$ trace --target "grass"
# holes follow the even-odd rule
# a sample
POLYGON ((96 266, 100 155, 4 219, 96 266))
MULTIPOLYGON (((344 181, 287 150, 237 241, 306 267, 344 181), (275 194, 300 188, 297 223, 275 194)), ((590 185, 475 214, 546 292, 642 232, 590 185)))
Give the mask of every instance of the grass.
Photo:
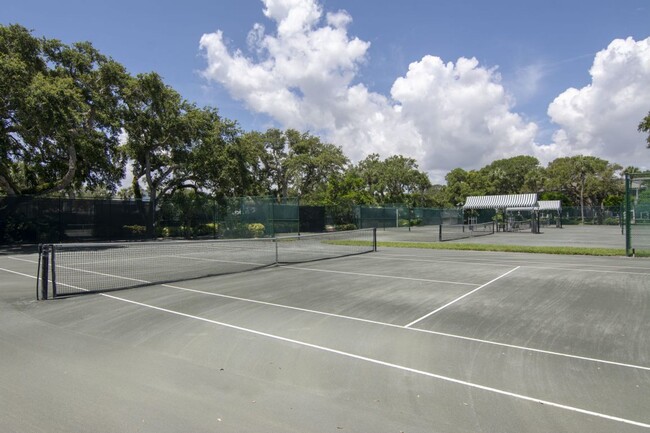
POLYGON ((625 256, 625 249, 598 248, 578 247, 561 247, 539 246, 528 246, 506 245, 453 243, 428 243, 406 242, 379 242, 378 247, 407 248, 436 249, 443 250, 460 250, 510 252, 567 255, 611 256, 625 256))
MULTIPOLYGON (((411 248, 445 250, 485 251, 530 253, 564 255, 612 256, 626 256, 625 249, 574 247, 529 246, 483 244, 424 242, 393 242, 383 241, 378 243, 378 247, 403 248, 411 248)), ((342 241, 327 241, 327 243, 340 245, 359 246, 370 246, 373 244, 368 241, 342 241)))

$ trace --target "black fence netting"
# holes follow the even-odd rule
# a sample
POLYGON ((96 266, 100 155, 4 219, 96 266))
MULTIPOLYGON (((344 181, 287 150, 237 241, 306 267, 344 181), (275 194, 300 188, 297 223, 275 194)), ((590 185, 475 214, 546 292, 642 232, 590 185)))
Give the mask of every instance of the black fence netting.
POLYGON ((159 238, 238 238, 270 237, 280 233, 299 233, 299 207, 297 198, 278 202, 274 197, 247 197, 218 200, 198 195, 177 195, 160 200, 156 206, 146 200, 84 199, 29 197, 0 197, 0 244, 101 241, 140 240, 159 238))
POLYGON ((146 216, 141 209, 147 205, 143 202, 96 199, 41 198, 27 197, 0 197, 0 242, 4 244, 100 240, 127 240, 144 238, 146 234, 146 216))

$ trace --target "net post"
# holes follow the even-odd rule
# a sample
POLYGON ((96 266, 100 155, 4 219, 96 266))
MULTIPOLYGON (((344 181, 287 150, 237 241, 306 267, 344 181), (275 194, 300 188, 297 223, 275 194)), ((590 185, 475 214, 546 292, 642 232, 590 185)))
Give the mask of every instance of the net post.
POLYGON ((52 292, 52 297, 55 298, 57 297, 56 268, 56 262, 55 258, 56 254, 55 253, 56 249, 53 244, 51 247, 51 256, 50 254, 51 262, 51 270, 52 292))
POLYGON ((275 248, 275 264, 276 266, 279 265, 279 255, 277 238, 276 237, 272 237, 275 248))
POLYGON ((38 263, 37 267, 36 286, 36 300, 40 300, 41 299, 40 292, 40 282, 41 264, 42 244, 38 244, 38 263))
POLYGON ((442 242, 442 224, 439 225, 438 234, 438 238, 439 242, 442 242))
POLYGON ((50 245, 43 245, 39 254, 40 258, 39 260, 41 268, 40 269, 41 299, 46 300, 48 299, 48 283, 49 263, 49 259, 50 245))
POLYGON ((373 235, 373 252, 376 252, 377 250, 377 229, 375 226, 372 230, 373 235))

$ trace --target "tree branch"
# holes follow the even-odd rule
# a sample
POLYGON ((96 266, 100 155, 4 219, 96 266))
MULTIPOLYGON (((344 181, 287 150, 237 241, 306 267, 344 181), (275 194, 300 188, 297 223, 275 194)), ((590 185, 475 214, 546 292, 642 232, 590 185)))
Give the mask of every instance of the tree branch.
POLYGON ((64 176, 58 181, 54 183, 54 185, 49 184, 45 184, 37 187, 37 193, 43 195, 48 193, 61 191, 69 187, 72 183, 74 179, 76 173, 77 159, 77 154, 73 144, 69 144, 67 149, 68 151, 68 170, 64 176))

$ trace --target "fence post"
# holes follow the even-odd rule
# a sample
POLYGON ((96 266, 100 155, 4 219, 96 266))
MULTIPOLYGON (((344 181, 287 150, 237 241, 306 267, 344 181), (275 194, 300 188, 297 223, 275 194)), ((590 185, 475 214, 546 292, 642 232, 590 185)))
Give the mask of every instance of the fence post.
POLYGON ((631 208, 630 193, 631 181, 630 174, 626 172, 625 179, 625 226, 626 248, 626 256, 632 256, 631 233, 631 208))

